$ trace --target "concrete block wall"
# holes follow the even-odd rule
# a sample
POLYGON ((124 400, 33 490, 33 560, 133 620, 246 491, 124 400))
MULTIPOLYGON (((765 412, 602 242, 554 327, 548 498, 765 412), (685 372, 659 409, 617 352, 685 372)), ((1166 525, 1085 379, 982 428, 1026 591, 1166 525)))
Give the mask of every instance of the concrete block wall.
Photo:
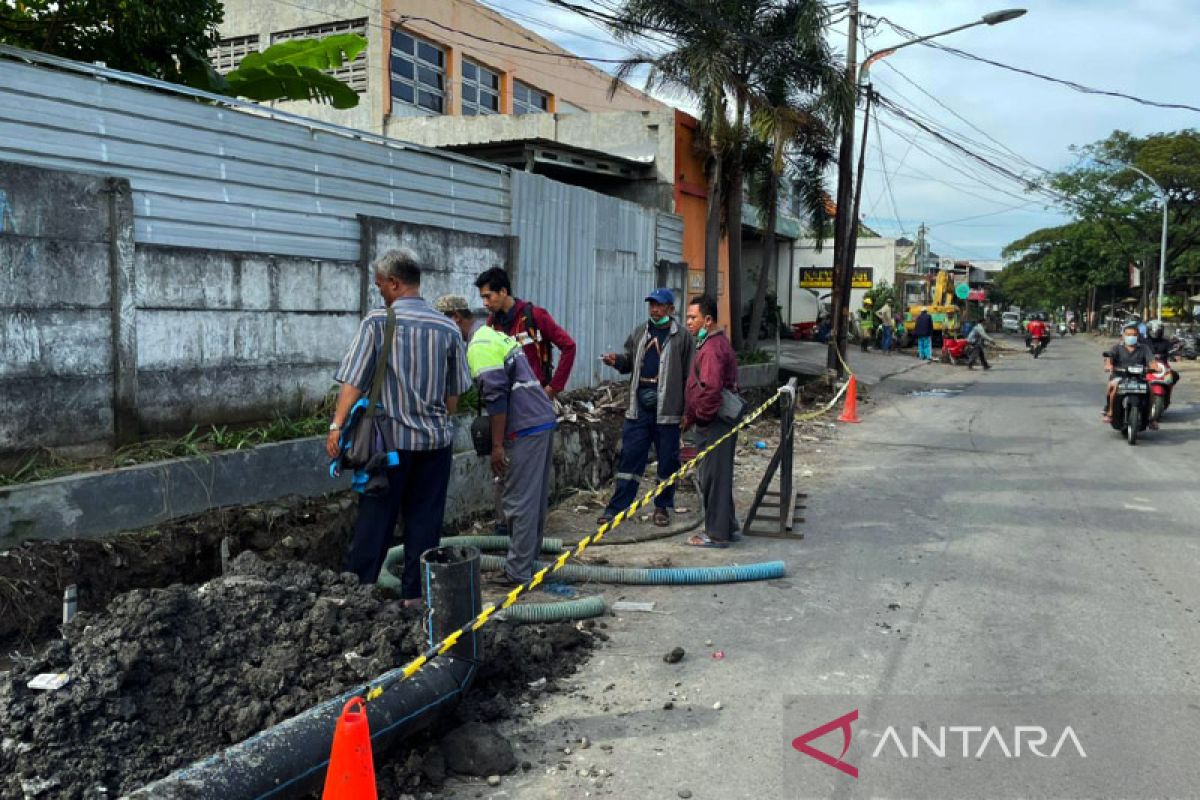
POLYGON ((111 439, 114 426, 112 277, 114 220, 123 214, 115 205, 128 203, 128 183, 107 178, 52 171, 0 162, 0 193, 4 224, 0 226, 0 453, 36 446, 53 447, 82 446, 111 439))
POLYGON ((267 256, 159 246, 138 246, 136 256, 139 420, 142 432, 172 431, 192 426, 257 421, 319 401, 331 387, 333 374, 358 325, 364 278, 357 263, 267 256))

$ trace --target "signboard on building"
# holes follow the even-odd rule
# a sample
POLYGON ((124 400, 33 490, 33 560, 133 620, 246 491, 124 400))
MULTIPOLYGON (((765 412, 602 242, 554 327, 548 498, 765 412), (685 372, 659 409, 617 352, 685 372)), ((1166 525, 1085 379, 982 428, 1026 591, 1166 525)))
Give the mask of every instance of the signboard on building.
POLYGON ((981 302, 986 301, 986 289, 970 289, 967 299, 970 301, 981 302))
MULTIPOLYGON (((833 268, 803 267, 799 269, 799 287, 809 289, 831 289, 833 285, 833 268)), ((853 272, 852 289, 872 289, 874 267, 856 267, 853 272)))

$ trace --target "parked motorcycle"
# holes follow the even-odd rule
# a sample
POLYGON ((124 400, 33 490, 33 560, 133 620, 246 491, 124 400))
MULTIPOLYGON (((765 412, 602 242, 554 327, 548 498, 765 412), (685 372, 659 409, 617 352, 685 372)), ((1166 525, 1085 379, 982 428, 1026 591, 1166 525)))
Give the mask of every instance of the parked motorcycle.
POLYGON ((1182 357, 1189 360, 1196 360, 1198 353, 1198 336, 1195 331, 1188 330, 1179 332, 1178 337, 1182 345, 1181 350, 1182 357))
POLYGON ((1124 434, 1130 446, 1136 445, 1138 435, 1147 429, 1150 421, 1150 389, 1145 368, 1139 365, 1133 365, 1128 367, 1114 369, 1112 374, 1118 381, 1111 424, 1113 429, 1124 434))

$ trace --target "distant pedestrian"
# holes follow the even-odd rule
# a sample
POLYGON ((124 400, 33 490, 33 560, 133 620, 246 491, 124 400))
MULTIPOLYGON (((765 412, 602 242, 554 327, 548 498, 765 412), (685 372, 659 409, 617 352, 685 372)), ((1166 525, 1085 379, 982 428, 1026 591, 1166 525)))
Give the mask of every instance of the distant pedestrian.
POLYGON ((419 558, 424 551, 439 545, 451 466, 454 431, 451 415, 456 409, 458 398, 470 385, 465 346, 457 328, 420 296, 421 271, 415 254, 407 248, 388 252, 375 263, 374 283, 395 316, 395 332, 388 364, 378 364, 388 315, 384 308, 368 313, 334 377, 341 385, 326 447, 330 457, 337 458, 339 432, 355 402, 369 390, 376 369, 386 369, 381 399, 384 436, 389 458, 386 490, 380 495, 361 495, 353 538, 344 569, 357 575, 362 583, 376 583, 398 520, 402 515, 405 528, 405 552, 401 596, 407 606, 420 604, 419 558))
POLYGON ((967 336, 967 341, 969 350, 968 361, 968 368, 973 369, 976 362, 980 363, 985 371, 991 368, 986 359, 985 344, 995 344, 994 340, 987 334, 982 324, 974 324, 967 336))
POLYGON ((925 360, 932 360, 932 338, 934 330, 933 321, 927 309, 922 308, 914 323, 914 335, 917 339, 918 349, 918 358, 925 360))
POLYGON ((862 305, 857 314, 858 331, 860 339, 860 347, 863 353, 868 351, 870 342, 873 338, 874 326, 873 300, 869 297, 865 297, 862 305))
POLYGON ((487 324, 499 331, 516 339, 522 346, 536 378, 552 400, 565 390, 576 355, 576 344, 566 330, 559 326, 547 310, 513 296, 510 280, 506 271, 498 267, 489 269, 478 276, 475 283, 483 303, 489 312, 487 324), (553 349, 558 349, 560 356, 558 366, 554 368, 553 349))
MULTIPOLYGON (((636 327, 626 340, 623 353, 608 353, 602 356, 603 362, 621 373, 630 375, 629 394, 613 496, 597 522, 603 525, 633 502, 647 464, 650 447, 654 446, 657 463, 657 476, 662 482, 680 467, 680 425, 684 414, 685 388, 695 349, 694 339, 674 317, 674 297, 669 289, 659 288, 647 295, 649 319, 636 327)), ((671 485, 655 498, 654 525, 664 527, 670 524, 670 512, 674 507, 675 486, 671 485)))
POLYGON ((457 324, 464 339, 470 337, 467 353, 471 376, 476 380, 490 420, 491 442, 490 464, 495 480, 503 480, 502 515, 511 536, 504 572, 497 582, 507 586, 515 586, 531 579, 544 534, 548 507, 553 456, 553 435, 556 425, 555 411, 550 398, 539 386, 523 350, 515 339, 487 326, 475 327, 469 313, 465 314, 466 298, 448 296, 439 299, 439 305, 457 324))
POLYGON ((893 313, 890 303, 885 301, 884 305, 876 312, 876 316, 880 321, 881 332, 882 336, 881 348, 886 354, 891 354, 894 329, 895 322, 893 313))
MULTIPOLYGON (((702 451, 714 444, 733 429, 733 425, 719 417, 722 389, 736 391, 738 374, 736 357, 728 338, 717 324, 717 304, 710 296, 693 297, 687 309, 686 327, 697 339, 696 355, 687 380, 683 429, 696 428, 698 448, 702 451)), ((740 537, 741 527, 736 517, 733 494, 733 471, 737 436, 732 436, 699 463, 698 475, 705 508, 705 532, 690 537, 686 544, 703 547, 727 547, 731 540, 740 537)))

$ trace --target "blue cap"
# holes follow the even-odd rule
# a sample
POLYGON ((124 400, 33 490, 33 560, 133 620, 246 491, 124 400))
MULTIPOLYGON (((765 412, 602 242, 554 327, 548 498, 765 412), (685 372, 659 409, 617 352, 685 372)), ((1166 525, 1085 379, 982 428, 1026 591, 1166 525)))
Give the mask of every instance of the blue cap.
POLYGON ((666 305, 674 305, 674 297, 672 292, 666 288, 656 288, 646 296, 645 300, 649 302, 654 302, 666 305))

